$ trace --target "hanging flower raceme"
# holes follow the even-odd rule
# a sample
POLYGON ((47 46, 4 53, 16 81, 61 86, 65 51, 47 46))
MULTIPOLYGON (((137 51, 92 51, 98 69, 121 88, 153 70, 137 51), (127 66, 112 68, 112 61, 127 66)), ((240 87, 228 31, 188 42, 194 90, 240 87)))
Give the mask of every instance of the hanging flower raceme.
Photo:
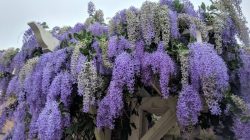
POLYGON ((25 140, 26 138, 25 129, 25 125, 26 109, 26 104, 24 102, 20 102, 15 112, 15 123, 14 130, 12 138, 14 140, 25 140))
POLYGON ((25 63, 27 59, 30 59, 35 56, 33 55, 37 52, 40 52, 41 50, 41 48, 38 43, 36 39, 35 34, 32 30, 30 27, 24 34, 23 37, 23 45, 21 49, 14 57, 12 61, 13 61, 11 65, 13 66, 11 66, 15 71, 15 73, 18 73, 25 63))
POLYGON ((156 34, 155 31, 156 31, 155 28, 156 28, 154 24, 154 17, 156 13, 155 14, 156 7, 157 9, 157 4, 152 2, 147 1, 145 2, 144 2, 141 8, 140 17, 141 26, 142 32, 143 37, 146 44, 149 45, 153 42, 153 38, 154 39, 156 34))
POLYGON ((49 94, 47 96, 47 102, 51 101, 58 100, 60 99, 63 104, 64 104, 67 108, 70 103, 70 96, 72 89, 72 84, 71 75, 66 71, 58 74, 53 80, 50 86, 49 90, 49 94))
POLYGON ((77 76, 80 71, 81 67, 81 66, 83 63, 84 61, 85 63, 84 56, 83 57, 80 51, 80 47, 84 44, 78 43, 74 48, 73 52, 71 56, 70 69, 70 71, 73 77, 73 82, 76 83, 77 81, 77 76))
POLYGON ((250 82, 249 84, 250 76, 250 51, 246 48, 244 48, 240 50, 240 58, 242 62, 242 65, 239 70, 239 74, 237 75, 239 75, 240 87, 241 95, 245 97, 247 100, 250 99, 249 93, 250 89, 250 82))
POLYGON ((6 92, 8 85, 9 81, 11 80, 10 77, 11 76, 7 76, 0 78, 0 93, 2 94, 6 92))
POLYGON ((230 45, 235 45, 237 41, 235 37, 237 33, 237 32, 234 22, 231 18, 228 17, 225 21, 222 32, 222 38, 223 44, 227 46, 230 45))
POLYGON ((140 23, 139 14, 138 10, 133 7, 130 7, 126 12, 127 25, 127 29, 128 37, 129 41, 130 41, 134 43, 141 38, 140 33, 141 33, 140 30, 140 23))
POLYGON ((67 48, 56 51, 50 54, 50 61, 48 62, 47 63, 43 69, 42 87, 43 93, 45 95, 47 95, 48 91, 48 90, 53 79, 56 75, 56 74, 61 72, 64 69, 69 69, 70 63, 69 65, 68 57, 70 56, 71 52, 71 48, 67 48))
POLYGON ((168 47, 168 45, 170 38, 170 21, 169 10, 167 6, 165 5, 157 5, 155 20, 156 31, 156 35, 155 40, 154 42, 158 44, 161 40, 165 47, 166 48, 168 47))
POLYGON ((50 60, 51 56, 50 53, 48 53, 40 57, 36 65, 33 69, 33 72, 28 76, 24 82, 24 89, 26 93, 26 101, 29 106, 29 112, 31 113, 33 122, 34 120, 35 122, 39 114, 43 108, 45 104, 46 100, 46 95, 44 95, 42 91, 43 69, 50 60))
POLYGON ((97 92, 98 88, 100 88, 102 84, 100 77, 98 77, 96 68, 91 60, 91 62, 86 61, 88 62, 85 62, 83 68, 80 72, 78 76, 78 94, 81 96, 83 96, 83 112, 88 112, 91 105, 95 105, 96 103, 96 98, 95 93, 97 92))
POLYGON ((20 89, 19 83, 18 76, 14 76, 9 83, 8 86, 6 93, 7 96, 16 95, 17 95, 20 89))
POLYGON ((159 74, 159 79, 161 91, 163 95, 164 98, 167 98, 169 95, 169 91, 168 86, 171 75, 172 77, 175 73, 175 65, 171 58, 170 57, 165 51, 164 53, 164 46, 161 42, 159 46, 158 44, 158 49, 156 52, 150 53, 145 53, 144 56, 142 64, 142 69, 143 79, 144 83, 151 79, 150 69, 151 69, 154 74, 159 74))
POLYGON ((175 11, 169 10, 169 14, 170 24, 171 26, 170 27, 171 37, 175 39, 177 39, 180 35, 179 31, 179 27, 177 26, 179 26, 178 21, 178 13, 175 11))
POLYGON ((33 70, 39 59, 37 58, 39 57, 34 57, 36 58, 33 58, 27 61, 26 63, 20 71, 19 75, 19 79, 21 83, 22 85, 26 77, 27 76, 31 74, 33 70))
POLYGON ((135 92, 134 91, 135 73, 133 60, 131 56, 127 53, 123 52, 116 58, 115 63, 113 70, 112 77, 112 81, 116 81, 116 82, 121 88, 125 86, 127 87, 129 92, 131 93, 135 92))
POLYGON ((213 48, 213 45, 205 43, 193 43, 188 46, 190 50, 189 65, 190 63, 190 72, 191 82, 192 84, 195 88, 197 91, 201 87, 207 103, 212 114, 216 114, 217 115, 221 113, 220 106, 219 108, 219 103, 221 100, 223 96, 223 94, 229 85, 228 80, 229 82, 229 77, 227 72, 227 68, 225 63, 223 60, 216 52, 213 48))
POLYGON ((101 128, 106 127, 110 127, 108 128, 113 129, 115 120, 117 118, 121 115, 121 111, 124 105, 122 97, 122 88, 117 85, 118 84, 114 82, 116 81, 111 81, 108 91, 107 96, 104 97, 99 104, 99 107, 97 111, 97 118, 96 123, 97 127, 101 128))
POLYGON ((129 92, 132 93, 134 92, 135 77, 135 73, 133 60, 131 56, 127 53, 123 52, 116 58, 114 68, 113 67, 112 79, 110 83, 107 95, 100 102, 97 114, 97 126, 99 127, 103 127, 107 126, 108 127, 113 128, 114 124, 114 119, 120 116, 121 110, 123 107, 123 103, 122 99, 123 95, 122 93, 124 88, 126 87, 129 92))
POLYGON ((67 71, 66 71, 62 73, 61 81, 61 85, 60 90, 61 88, 60 97, 60 98, 65 107, 69 107, 70 102, 71 104, 70 99, 71 99, 70 97, 72 90, 72 78, 71 74, 67 71))
POLYGON ((136 43, 134 55, 134 62, 136 75, 139 76, 141 75, 141 65, 143 61, 144 55, 144 46, 145 48, 144 44, 145 45, 143 41, 144 40, 139 40, 141 41, 137 41, 136 43))
POLYGON ((179 123, 183 126, 187 126, 194 125, 198 123, 198 118, 200 110, 201 112, 202 106, 202 105, 200 97, 198 92, 193 89, 193 87, 189 85, 187 85, 183 87, 183 89, 180 94, 179 97, 177 104, 177 116, 179 123))
POLYGON ((63 130, 62 125, 61 112, 59 111, 59 107, 57 102, 55 101, 49 101, 51 102, 47 102, 45 107, 42 112, 41 112, 37 121, 38 131, 38 138, 42 140, 59 140, 61 139, 63 130))
POLYGON ((35 34, 31 28, 30 28, 26 31, 25 32, 23 38, 23 43, 22 50, 25 54, 26 52, 26 56, 28 57, 31 57, 35 50, 39 48, 39 45, 36 39, 35 34))
POLYGON ((126 29, 125 31, 127 22, 126 17, 126 9, 125 9, 123 10, 122 10, 116 13, 116 15, 110 20, 109 27, 109 32, 110 36, 118 35, 122 35, 126 34, 126 29))

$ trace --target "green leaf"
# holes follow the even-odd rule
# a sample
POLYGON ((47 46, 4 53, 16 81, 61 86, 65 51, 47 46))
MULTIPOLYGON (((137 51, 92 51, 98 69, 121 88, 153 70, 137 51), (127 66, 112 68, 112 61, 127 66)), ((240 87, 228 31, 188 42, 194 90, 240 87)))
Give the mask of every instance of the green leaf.
POLYGON ((89 52, 87 48, 80 48, 80 52, 85 56, 88 56, 89 54, 89 52))
POLYGON ((213 5, 210 5, 210 8, 208 9, 213 10, 217 10, 217 7, 213 5))
POLYGON ((206 10, 206 6, 204 2, 202 2, 201 7, 205 12, 206 10))

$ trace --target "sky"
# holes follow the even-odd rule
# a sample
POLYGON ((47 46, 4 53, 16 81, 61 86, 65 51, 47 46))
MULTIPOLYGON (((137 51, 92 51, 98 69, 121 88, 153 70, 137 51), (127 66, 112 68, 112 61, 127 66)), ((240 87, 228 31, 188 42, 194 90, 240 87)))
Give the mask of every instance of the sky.
MULTIPOLYGON (((4 49, 12 47, 19 48, 22 46, 22 37, 24 32, 29 28, 27 23, 31 21, 42 22, 46 22, 50 28, 57 26, 62 26, 66 25, 73 26, 79 22, 83 23, 88 16, 87 9, 87 5, 90 0, 0 0, 0 49, 4 49)), ((102 9, 104 12, 105 18, 112 17, 114 16, 116 12, 125 8, 129 8, 131 6, 140 7, 145 0, 92 0, 95 4, 97 9, 102 9)), ((242 9, 248 21, 250 22, 250 0, 242 0, 242 9)), ((209 0, 190 0, 194 5, 197 8, 202 2, 209 3, 209 0)), ((157 0, 149 0, 152 1, 159 1, 157 0)), ((250 24, 247 25, 250 27, 250 24)))

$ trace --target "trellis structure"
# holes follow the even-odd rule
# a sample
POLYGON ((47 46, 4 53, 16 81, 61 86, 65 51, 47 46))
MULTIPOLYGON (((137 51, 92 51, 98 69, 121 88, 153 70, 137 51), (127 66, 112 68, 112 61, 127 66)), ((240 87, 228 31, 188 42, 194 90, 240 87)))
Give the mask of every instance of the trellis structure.
MULTIPOLYGON (((133 104, 135 108, 138 112, 138 115, 131 115, 130 121, 135 124, 135 128, 132 128, 132 132, 128 139, 129 140, 159 140, 167 134, 169 136, 180 137, 180 129, 177 122, 176 113, 176 107, 177 97, 169 97, 168 99, 164 99, 159 96, 154 97, 146 96, 142 97, 142 101, 140 105, 133 104), (160 116, 156 123, 150 128, 147 120, 145 114, 146 112, 158 116, 160 116)), ((53 51, 55 47, 60 44, 59 40, 52 36, 52 34, 44 29, 42 26, 34 22, 27 23, 34 32, 36 37, 39 44, 42 48, 44 52, 53 51)), ((107 129, 103 130, 96 128, 94 133, 97 140, 111 140, 111 130, 107 129)), ((7 130, 12 129, 14 123, 10 120, 6 125, 5 129, 8 129, 2 133, 7 133, 7 130)), ((1 109, 12 104, 17 100, 11 99, 7 103, 2 105, 0 108, 1 109)), ((197 42, 202 42, 201 32, 196 31, 196 38, 197 42)), ((141 89, 141 95, 148 95, 146 90, 141 89)), ((182 34, 187 34, 190 32, 186 29, 182 34)), ((91 113, 96 115, 96 110, 92 109, 91 113)), ((155 87, 155 88, 160 95, 159 88, 155 87)), ((209 27, 209 31, 213 28, 209 27)), ((166 139, 170 139, 170 137, 166 139)))

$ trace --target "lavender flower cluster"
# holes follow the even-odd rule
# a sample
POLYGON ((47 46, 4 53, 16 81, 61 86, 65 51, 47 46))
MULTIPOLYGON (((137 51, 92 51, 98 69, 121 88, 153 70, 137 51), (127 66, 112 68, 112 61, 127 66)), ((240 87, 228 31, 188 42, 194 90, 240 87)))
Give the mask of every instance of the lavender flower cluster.
POLYGON ((190 126, 194 125, 198 123, 198 117, 200 112, 202 108, 202 105, 199 93, 192 87, 192 86, 188 85, 184 87, 179 96, 179 98, 177 104, 177 116, 179 123, 183 126, 190 126))
POLYGON ((213 48, 213 45, 206 43, 193 43, 188 46, 190 50, 189 62, 190 64, 190 70, 191 82, 195 89, 198 90, 201 88, 205 97, 206 103, 207 103, 212 114, 220 114, 221 112, 219 105, 219 103, 223 97, 223 91, 224 93, 229 85, 229 78, 226 65, 222 58, 219 56, 213 48))

